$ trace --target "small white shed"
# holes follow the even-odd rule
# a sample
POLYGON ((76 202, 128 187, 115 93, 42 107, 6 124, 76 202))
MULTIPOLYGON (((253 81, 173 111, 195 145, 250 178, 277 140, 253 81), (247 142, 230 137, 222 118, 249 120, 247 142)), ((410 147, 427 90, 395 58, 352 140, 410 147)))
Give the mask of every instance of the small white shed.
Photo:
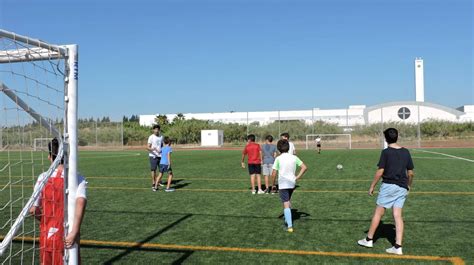
POLYGON ((214 147, 223 146, 224 142, 224 135, 223 130, 201 130, 201 146, 206 147, 214 147))

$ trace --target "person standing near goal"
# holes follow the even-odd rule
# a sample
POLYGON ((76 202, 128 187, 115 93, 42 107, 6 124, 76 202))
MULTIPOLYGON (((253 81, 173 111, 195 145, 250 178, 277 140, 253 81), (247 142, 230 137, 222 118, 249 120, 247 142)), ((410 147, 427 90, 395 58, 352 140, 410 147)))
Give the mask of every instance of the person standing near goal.
POLYGON ((280 134, 281 138, 282 139, 287 140, 289 144, 289 149, 288 153, 294 155, 296 155, 296 150, 294 144, 290 141, 290 137, 289 133, 285 133, 287 132, 280 134))
POLYGON ((152 127, 153 133, 149 137, 147 143, 147 149, 149 152, 149 157, 151 173, 152 183, 152 190, 156 192, 156 187, 163 186, 160 182, 157 183, 158 176, 157 175, 157 170, 160 164, 161 160, 161 150, 163 146, 163 137, 161 134, 161 126, 157 124, 152 127))
POLYGON ((321 139, 319 135, 317 135, 315 140, 318 153, 319 154, 321 154, 321 139))
MULTIPOLYGON (((80 253, 79 249, 80 229, 85 212, 87 201, 86 193, 87 187, 87 183, 84 177, 80 175, 78 177, 78 185, 76 193, 76 198, 73 228, 64 239, 64 173, 63 160, 52 174, 38 198, 30 209, 31 214, 40 221, 40 264, 47 265, 55 264, 62 265, 65 248, 71 248, 77 244, 79 260, 80 265, 80 253)), ((48 145, 49 154, 48 157, 51 163, 55 160, 59 149, 59 142, 55 137, 48 145)), ((47 177, 44 172, 39 176, 34 190, 38 189, 39 184, 47 177)))

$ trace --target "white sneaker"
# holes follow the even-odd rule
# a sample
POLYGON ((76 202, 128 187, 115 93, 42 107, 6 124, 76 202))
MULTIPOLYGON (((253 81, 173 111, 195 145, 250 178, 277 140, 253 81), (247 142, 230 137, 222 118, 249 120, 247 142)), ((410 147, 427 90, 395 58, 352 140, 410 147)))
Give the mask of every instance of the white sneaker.
POLYGON ((365 237, 364 239, 358 241, 358 245, 363 246, 368 248, 372 248, 373 246, 373 240, 367 241, 365 237))
POLYGON ((258 190, 257 194, 265 194, 265 191, 261 190, 258 190))
POLYGON ((256 194, 256 191, 254 190, 252 190, 252 194, 256 194))
POLYGON ((403 247, 397 248, 396 249, 393 245, 393 247, 386 249, 386 252, 391 254, 402 255, 403 255, 402 248, 403 247))

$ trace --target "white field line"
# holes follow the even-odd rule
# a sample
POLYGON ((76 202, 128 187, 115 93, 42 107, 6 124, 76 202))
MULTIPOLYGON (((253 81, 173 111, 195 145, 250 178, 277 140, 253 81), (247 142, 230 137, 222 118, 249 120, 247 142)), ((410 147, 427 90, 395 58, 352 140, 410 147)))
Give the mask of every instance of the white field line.
POLYGON ((440 155, 448 157, 465 161, 469 162, 474 163, 474 160, 452 155, 438 152, 431 151, 418 149, 415 149, 416 151, 428 153, 440 155))

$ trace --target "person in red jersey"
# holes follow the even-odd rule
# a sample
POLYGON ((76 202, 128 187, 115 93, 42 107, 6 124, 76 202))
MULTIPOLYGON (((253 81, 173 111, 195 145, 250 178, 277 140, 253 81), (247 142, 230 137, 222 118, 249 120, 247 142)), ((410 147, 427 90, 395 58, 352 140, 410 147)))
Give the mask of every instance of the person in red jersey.
MULTIPOLYGON (((64 198, 64 175, 63 160, 48 180, 40 195, 30 210, 30 213, 36 217, 40 222, 40 264, 47 265, 61 265, 64 263, 63 258, 65 248, 70 248, 79 242, 80 234, 80 228, 85 211, 87 200, 86 196, 87 184, 83 176, 78 175, 78 185, 76 195, 76 203, 73 226, 69 234, 64 238, 64 198)), ((48 159, 52 162, 55 160, 59 149, 59 142, 55 137, 48 145, 49 152, 48 159)), ((46 173, 42 173, 39 177, 35 186, 35 190, 39 188, 39 184, 47 177, 46 173)), ((79 265, 80 263, 80 254, 79 256, 79 265)), ((79 254, 79 245, 77 245, 78 249, 79 254)))
POLYGON ((251 184, 252 194, 256 194, 257 192, 255 188, 255 178, 257 178, 258 190, 258 194, 262 194, 266 193, 261 189, 261 173, 262 153, 261 148, 259 144, 255 143, 255 135, 251 134, 247 136, 248 142, 242 153, 242 157, 241 164, 242 168, 245 168, 245 157, 248 156, 247 163, 250 176, 251 184))

